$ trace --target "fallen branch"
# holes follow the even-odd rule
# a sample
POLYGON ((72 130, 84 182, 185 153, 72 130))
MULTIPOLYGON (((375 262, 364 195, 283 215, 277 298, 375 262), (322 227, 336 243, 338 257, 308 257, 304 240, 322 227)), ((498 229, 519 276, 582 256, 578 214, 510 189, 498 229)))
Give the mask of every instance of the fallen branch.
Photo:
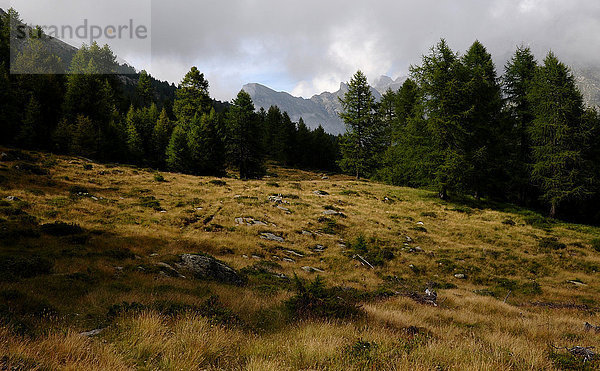
POLYGON ((506 296, 503 301, 503 303, 506 303, 508 299, 511 294, 512 291, 510 289, 508 293, 506 296))
POLYGON ((374 266, 372 265, 365 259, 361 256, 357 254, 353 256, 353 258, 359 260, 363 265, 367 265, 372 269, 374 269, 374 266))

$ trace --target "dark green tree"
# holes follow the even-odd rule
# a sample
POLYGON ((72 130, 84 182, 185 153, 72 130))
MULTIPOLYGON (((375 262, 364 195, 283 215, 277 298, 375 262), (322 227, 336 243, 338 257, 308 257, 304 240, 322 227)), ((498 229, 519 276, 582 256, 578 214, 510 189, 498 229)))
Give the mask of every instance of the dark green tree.
POLYGON ((146 107, 151 105, 154 101, 155 91, 153 87, 150 75, 144 70, 142 70, 139 76, 138 83, 136 87, 136 92, 139 99, 142 107, 146 107))
POLYGON ((376 126, 375 114, 376 104, 366 77, 360 70, 353 77, 349 84, 349 90, 340 101, 343 107, 343 111, 340 116, 346 125, 346 132, 343 137, 341 145, 342 155, 340 162, 340 166, 344 171, 353 173, 357 179, 363 176, 368 176, 372 172, 374 149, 379 138, 377 137, 378 133, 376 126))
POLYGON ((166 150, 166 163, 169 170, 176 172, 188 172, 189 168, 190 159, 188 145, 188 137, 186 128, 184 128, 182 124, 178 124, 174 129, 166 150))
POLYGON ((440 198, 447 199, 449 190, 462 191, 466 182, 466 175, 468 171, 465 149, 468 137, 463 118, 467 109, 464 98, 465 92, 464 75, 464 69, 458 55, 450 49, 446 41, 442 39, 436 46, 432 48, 429 55, 423 56, 421 66, 411 67, 412 77, 419 85, 423 99, 423 115, 427 120, 427 130, 431 138, 430 158, 434 161, 436 169, 434 183, 438 190, 440 198))
POLYGON ((227 128, 228 136, 227 141, 228 151, 232 164, 239 169, 240 178, 244 179, 259 178, 263 176, 265 172, 263 147, 261 135, 262 131, 261 124, 258 116, 255 112, 255 107, 249 94, 242 90, 233 101, 227 116, 227 128))
POLYGON ((173 125, 168 116, 166 109, 163 108, 153 130, 152 137, 152 151, 153 165, 163 169, 166 166, 165 157, 166 150, 170 140, 173 130, 173 125))
POLYGON ((549 216, 555 217, 563 203, 582 199, 589 196, 589 185, 591 181, 586 169, 589 169, 584 158, 586 135, 585 125, 583 120, 584 108, 582 97, 576 86, 576 82, 569 68, 558 60, 551 51, 545 59, 543 65, 537 69, 528 97, 534 114, 534 119, 529 130, 533 151, 532 180, 540 187, 542 200, 550 207, 549 216))
POLYGON ((213 108, 209 114, 205 114, 199 119, 197 115, 192 121, 188 133, 188 147, 190 155, 190 173, 198 175, 214 175, 219 176, 224 174, 225 167, 224 162, 225 157, 221 131, 218 116, 213 108))
POLYGON ((205 78, 203 73, 200 73, 196 67, 192 67, 179 85, 174 103, 173 110, 176 117, 179 121, 191 121, 197 114, 200 118, 204 114, 209 114, 212 107, 212 101, 209 95, 209 83, 205 78))
POLYGON ((535 189, 531 186, 530 168, 532 160, 530 130, 534 117, 533 111, 528 96, 528 92, 531 86, 537 67, 537 63, 529 47, 520 46, 516 51, 511 60, 506 63, 503 79, 503 91, 506 102, 505 109, 513 127, 512 134, 512 157, 510 161, 511 174, 510 178, 511 182, 509 192, 514 194, 514 199, 520 203, 530 204, 537 198, 535 189))

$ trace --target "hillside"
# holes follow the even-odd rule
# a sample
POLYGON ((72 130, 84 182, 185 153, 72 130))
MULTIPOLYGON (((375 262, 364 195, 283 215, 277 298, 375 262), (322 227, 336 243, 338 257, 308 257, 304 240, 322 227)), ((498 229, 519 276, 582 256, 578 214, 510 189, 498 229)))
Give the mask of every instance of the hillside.
POLYGON ((260 181, 208 178, 156 172, 135 167, 92 163, 85 159, 1 149, 0 162, 0 369, 258 369, 558 369, 568 367, 598 367, 550 347, 597 346, 600 334, 583 323, 598 325, 600 250, 599 228, 550 221, 532 212, 507 205, 441 202, 429 191, 394 187, 350 178, 271 167, 270 178, 260 181), (211 262, 200 271, 193 270, 189 259, 211 262), (314 283, 316 276, 324 279, 324 287, 314 283), (307 281, 299 287, 294 274, 307 281))

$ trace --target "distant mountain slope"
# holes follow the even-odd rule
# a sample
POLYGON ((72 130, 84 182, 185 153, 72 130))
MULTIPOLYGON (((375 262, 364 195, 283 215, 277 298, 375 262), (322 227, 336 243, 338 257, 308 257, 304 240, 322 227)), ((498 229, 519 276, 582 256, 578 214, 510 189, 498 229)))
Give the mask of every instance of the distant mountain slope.
MULTIPOLYGON (((348 91, 348 87, 346 83, 341 83, 338 91, 334 92, 325 92, 308 99, 300 97, 295 97, 288 93, 284 92, 278 92, 263 85, 254 83, 244 85, 243 89, 251 96, 257 109, 262 108, 267 110, 272 106, 278 106, 282 111, 286 111, 293 121, 297 121, 302 117, 305 122, 309 127, 314 129, 320 125, 329 133, 336 135, 345 132, 345 127, 343 122, 338 115, 342 110, 342 106, 339 100, 348 91)), ((396 80, 383 76, 375 81, 375 87, 371 89, 373 95, 378 101, 381 97, 381 94, 389 88, 394 90, 398 90, 404 80, 402 77, 396 80)))

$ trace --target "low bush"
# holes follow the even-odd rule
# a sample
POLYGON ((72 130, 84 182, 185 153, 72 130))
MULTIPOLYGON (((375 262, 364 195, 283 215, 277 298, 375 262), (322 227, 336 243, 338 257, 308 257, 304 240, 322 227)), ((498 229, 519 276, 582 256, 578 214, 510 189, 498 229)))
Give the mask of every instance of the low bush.
POLYGON ((60 237, 61 236, 68 236, 80 234, 84 232, 83 228, 76 224, 72 224, 66 223, 59 221, 55 221, 57 222, 41 225, 40 228, 41 232, 48 235, 60 237))
POLYGON ((285 302, 286 307, 292 317, 297 319, 318 318, 338 319, 353 318, 359 317, 363 315, 357 302, 356 298, 339 288, 326 288, 324 283, 320 276, 317 276, 314 281, 307 284, 295 275, 294 281, 296 294, 285 302))

